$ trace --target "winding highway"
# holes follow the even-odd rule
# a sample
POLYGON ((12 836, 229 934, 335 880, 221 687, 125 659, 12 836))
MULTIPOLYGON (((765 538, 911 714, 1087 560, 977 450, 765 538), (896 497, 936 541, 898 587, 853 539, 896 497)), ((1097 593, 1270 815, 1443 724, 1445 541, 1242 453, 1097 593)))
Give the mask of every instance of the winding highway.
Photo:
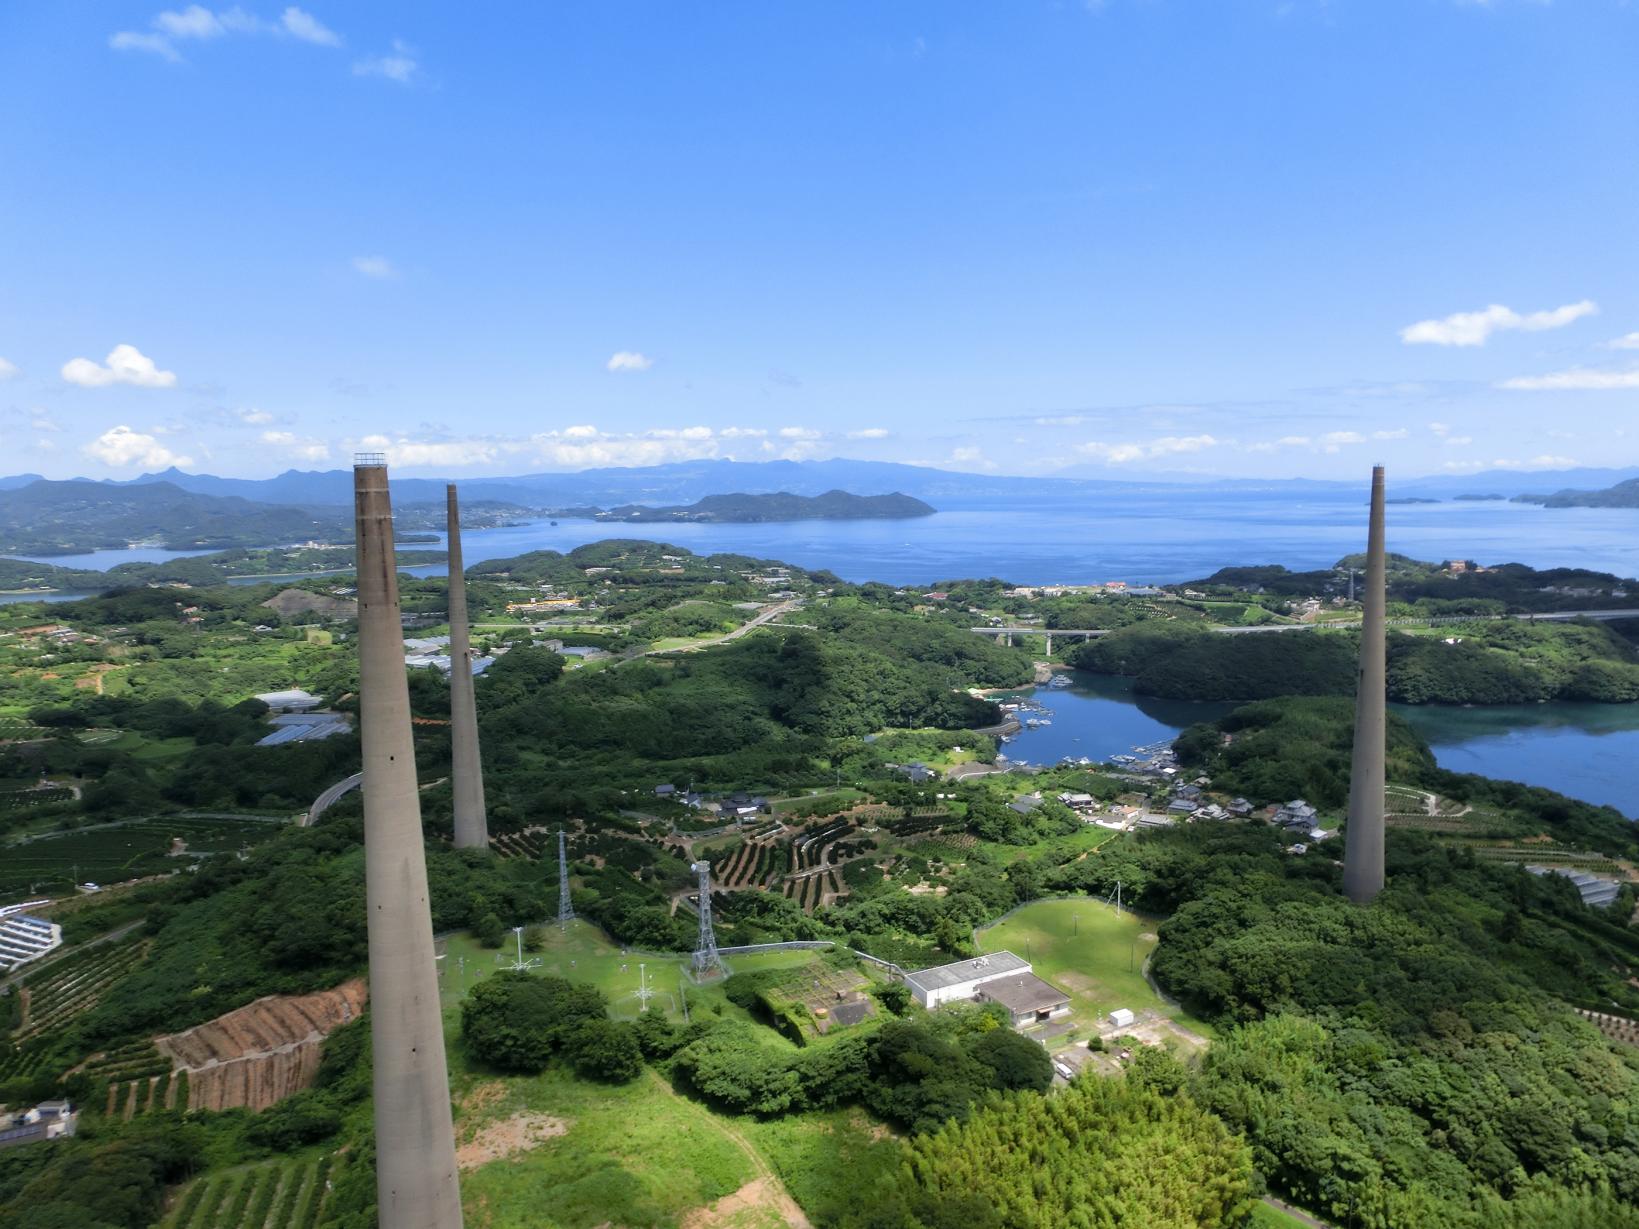
POLYGON ((347 793, 363 784, 363 772, 352 775, 330 786, 318 796, 300 821, 300 826, 311 826, 320 818, 325 811, 347 793))

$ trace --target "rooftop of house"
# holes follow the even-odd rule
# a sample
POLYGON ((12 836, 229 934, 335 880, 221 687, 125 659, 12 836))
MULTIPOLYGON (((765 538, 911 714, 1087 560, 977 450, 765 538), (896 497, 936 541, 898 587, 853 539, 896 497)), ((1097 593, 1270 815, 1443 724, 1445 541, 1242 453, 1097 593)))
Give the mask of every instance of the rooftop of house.
POLYGON ((1011 952, 1003 951, 906 974, 906 982, 927 993, 973 981, 980 978, 992 978, 1030 972, 1031 964, 1011 952))
POLYGON ((1032 972, 1025 972, 985 983, 979 991, 980 998, 998 1003, 1014 1014, 1050 1010, 1069 1004, 1069 996, 1032 972))

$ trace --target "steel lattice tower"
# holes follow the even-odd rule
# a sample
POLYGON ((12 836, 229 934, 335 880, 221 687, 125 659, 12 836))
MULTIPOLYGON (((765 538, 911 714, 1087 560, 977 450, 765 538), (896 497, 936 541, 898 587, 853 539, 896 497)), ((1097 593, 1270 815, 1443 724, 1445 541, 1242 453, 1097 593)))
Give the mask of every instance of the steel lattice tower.
POLYGON ((558 918, 561 927, 566 928, 568 922, 574 919, 570 890, 570 883, 566 852, 565 832, 561 827, 558 836, 559 884, 559 903, 558 918))
POLYGON ((698 876, 699 908, 699 931, 696 949, 693 954, 693 970, 697 978, 714 969, 720 972, 726 972, 716 943, 711 912, 710 863, 703 860, 692 864, 691 868, 698 876))

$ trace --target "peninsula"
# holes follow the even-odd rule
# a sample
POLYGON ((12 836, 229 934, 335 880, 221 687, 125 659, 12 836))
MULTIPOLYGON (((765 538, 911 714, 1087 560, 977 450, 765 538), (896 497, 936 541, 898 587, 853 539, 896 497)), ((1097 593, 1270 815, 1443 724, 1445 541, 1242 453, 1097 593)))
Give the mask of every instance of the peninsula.
POLYGON ((921 500, 898 492, 884 495, 861 496, 837 489, 813 497, 789 493, 708 495, 689 505, 654 507, 633 504, 595 513, 598 519, 643 523, 664 522, 745 523, 821 520, 906 519, 932 515, 937 510, 921 500))

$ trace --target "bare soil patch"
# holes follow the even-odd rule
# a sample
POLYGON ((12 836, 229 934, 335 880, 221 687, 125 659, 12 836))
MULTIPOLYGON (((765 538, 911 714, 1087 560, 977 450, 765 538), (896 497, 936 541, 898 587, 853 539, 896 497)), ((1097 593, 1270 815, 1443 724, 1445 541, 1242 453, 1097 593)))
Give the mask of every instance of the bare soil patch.
POLYGON ((681 1229, 762 1229, 769 1226, 794 1226, 807 1224, 806 1219, 779 1186, 762 1177, 752 1180, 738 1190, 706 1207, 691 1210, 682 1217, 681 1229))
POLYGON ((368 992, 363 980, 353 980, 333 989, 303 996, 269 996, 185 1031, 155 1038, 156 1046, 173 1060, 173 1070, 189 1072, 188 1109, 219 1110, 242 1106, 256 1111, 310 1085, 318 1069, 323 1039, 336 1028, 360 1015, 368 992))
POLYGON ((494 1161, 508 1158, 531 1150, 547 1140, 565 1134, 569 1125, 567 1120, 543 1114, 521 1112, 510 1117, 486 1123, 476 1131, 472 1138, 457 1148, 458 1167, 462 1170, 475 1169, 494 1161))

